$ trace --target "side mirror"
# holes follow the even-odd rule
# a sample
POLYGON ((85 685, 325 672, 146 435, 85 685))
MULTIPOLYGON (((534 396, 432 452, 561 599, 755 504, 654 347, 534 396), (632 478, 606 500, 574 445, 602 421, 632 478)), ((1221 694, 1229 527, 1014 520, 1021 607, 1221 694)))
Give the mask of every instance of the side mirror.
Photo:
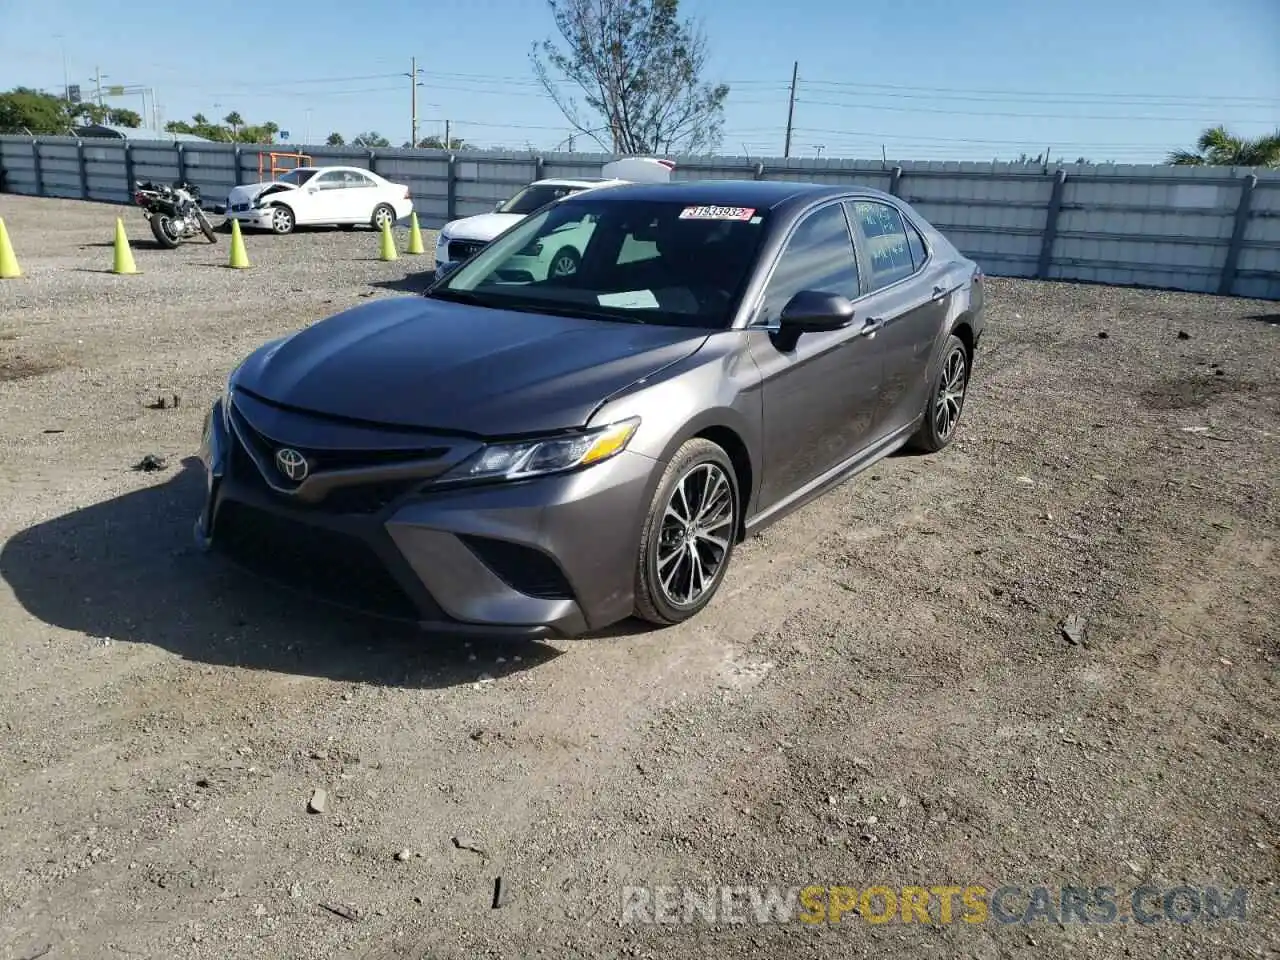
POLYGON ((832 331, 849 327, 854 320, 855 308, 852 302, 842 295, 812 290, 801 290, 783 308, 780 315, 780 329, 797 335, 801 333, 832 331))
POLYGON ((500 200, 495 203, 493 210, 494 212, 498 212, 503 205, 507 201, 503 200, 500 200))

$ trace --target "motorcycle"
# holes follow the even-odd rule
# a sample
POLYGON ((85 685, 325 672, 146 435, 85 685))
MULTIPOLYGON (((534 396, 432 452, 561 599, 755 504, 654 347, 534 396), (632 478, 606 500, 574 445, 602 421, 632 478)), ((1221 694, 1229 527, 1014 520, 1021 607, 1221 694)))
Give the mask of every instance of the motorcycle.
POLYGON ((176 248, 181 242, 202 233, 210 243, 216 243, 217 239, 212 226, 200 205, 200 192, 198 187, 185 181, 177 182, 170 186, 149 181, 136 182, 134 201, 142 209, 158 242, 164 247, 170 249, 176 248))

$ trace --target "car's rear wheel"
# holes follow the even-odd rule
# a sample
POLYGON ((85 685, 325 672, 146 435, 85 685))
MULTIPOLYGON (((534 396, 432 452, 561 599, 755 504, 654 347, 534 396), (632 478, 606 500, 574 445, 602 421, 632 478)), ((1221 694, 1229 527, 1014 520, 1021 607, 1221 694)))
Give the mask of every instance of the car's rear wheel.
POLYGON ((296 225, 296 220, 292 210, 283 204, 276 204, 271 207, 271 229, 273 233, 283 235, 291 233, 296 225))
POLYGON ((385 227, 393 226, 396 220, 396 216, 394 208, 387 204, 380 204, 374 209, 371 220, 371 225, 376 229, 380 231, 385 227))
POLYGON ((951 335, 948 339, 940 366, 930 389, 923 422, 912 439, 912 445, 926 452, 937 452, 949 445, 954 438, 963 409, 969 379, 970 359, 967 348, 957 336, 951 335))
POLYGON ((580 261, 580 257, 576 250, 571 247, 566 246, 557 251, 551 262, 548 272, 549 277, 566 277, 576 274, 580 261))
POLYGON ((642 533, 636 567, 636 615, 658 625, 669 625, 692 618, 711 601, 724 579, 734 550, 739 516, 739 489, 731 460, 721 447, 704 438, 694 438, 684 443, 670 461, 655 492, 642 533))

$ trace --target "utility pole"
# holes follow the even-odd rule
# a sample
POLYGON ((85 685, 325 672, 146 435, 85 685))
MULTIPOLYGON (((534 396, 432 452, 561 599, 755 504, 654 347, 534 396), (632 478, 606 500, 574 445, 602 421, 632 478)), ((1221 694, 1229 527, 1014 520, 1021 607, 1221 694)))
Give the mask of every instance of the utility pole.
POLYGON ((444 122, 444 138, 443 149, 452 151, 451 142, 451 125, 450 120, 446 119, 444 122))
POLYGON ((787 122, 784 149, 784 158, 789 158, 790 154, 793 126, 793 121, 798 72, 798 60, 793 63, 793 73, 791 81, 787 122))
POLYGON ((411 147, 416 148, 418 144, 418 133, 417 88, 420 84, 418 78, 420 72, 416 65, 416 57, 412 57, 411 62, 411 71, 405 75, 411 80, 411 147))
POLYGON ((103 101, 101 81, 105 75, 101 74, 100 67, 95 67, 95 94, 98 106, 103 107, 103 101))

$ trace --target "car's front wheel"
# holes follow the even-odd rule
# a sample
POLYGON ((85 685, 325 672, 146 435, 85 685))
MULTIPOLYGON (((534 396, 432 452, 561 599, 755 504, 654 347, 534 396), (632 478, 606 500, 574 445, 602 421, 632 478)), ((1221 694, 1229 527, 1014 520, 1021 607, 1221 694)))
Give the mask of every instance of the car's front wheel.
POLYGON ((296 224, 295 216, 290 208, 281 204, 277 204, 271 207, 271 217, 270 221, 272 232, 279 235, 284 235, 292 232, 296 224))
POLYGON ((578 252, 572 247, 566 246, 557 251, 552 259, 548 273, 550 277, 555 278, 573 276, 578 270, 580 259, 578 252))
POLYGON ((732 462, 721 446, 702 438, 694 438, 683 444, 670 461, 656 489, 641 536, 636 573, 636 615, 658 625, 671 625, 691 618, 709 603, 725 578, 736 540, 740 495, 732 462))
POLYGON ((937 452, 949 445, 954 438, 963 408, 969 379, 970 359, 967 348, 957 336, 951 334, 946 344, 941 365, 930 388, 923 422, 912 439, 912 445, 926 452, 937 452))

